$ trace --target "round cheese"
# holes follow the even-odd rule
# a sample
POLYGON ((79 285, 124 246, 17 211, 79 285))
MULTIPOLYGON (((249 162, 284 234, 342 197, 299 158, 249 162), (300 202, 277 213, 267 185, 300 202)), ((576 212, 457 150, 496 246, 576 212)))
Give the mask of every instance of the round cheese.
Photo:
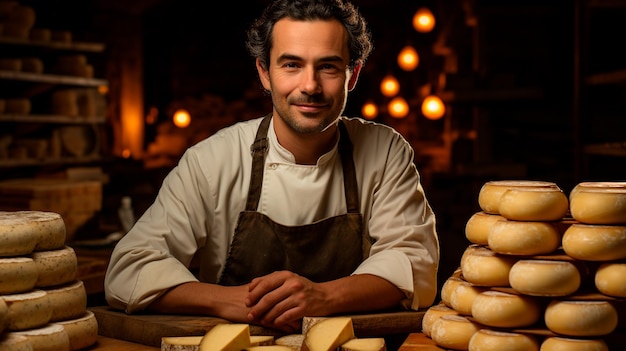
POLYGON ((499 205, 500 207, 501 196, 508 190, 514 188, 538 188, 542 189, 551 188, 558 188, 557 184, 552 182, 524 180, 502 180, 500 181, 490 181, 485 183, 480 189, 478 197, 479 206, 484 212, 494 214, 500 214, 499 205))
POLYGON ((465 234, 467 239, 471 242, 475 244, 484 245, 488 245, 488 235, 491 228, 496 221, 505 219, 504 217, 495 214, 491 214, 481 211, 473 214, 467 222, 465 228, 465 234))
POLYGON ((476 296, 481 293, 487 290, 488 288, 480 286, 476 286, 471 284, 467 282, 464 282, 458 285, 452 293, 450 298, 450 302, 454 310, 463 315, 471 316, 472 312, 471 311, 473 301, 476 296))
POLYGON ((6 330, 13 331, 17 331, 40 327, 48 323, 52 314, 52 309, 46 292, 42 290, 32 290, 26 293, 6 295, 1 296, 4 300, 8 307, 8 322, 6 330))
POLYGON ((516 257, 501 255, 483 247, 479 247, 467 253, 461 260, 461 266, 463 278, 470 283, 481 286, 509 286, 509 272, 514 263, 518 260, 516 257))
POLYGON ((485 291, 474 298, 471 310, 473 318, 479 323, 492 327, 513 328, 527 327, 536 323, 540 320, 542 312, 541 306, 538 300, 530 296, 519 295, 497 291, 485 291))
POLYGON ((0 334, 4 331, 8 323, 8 317, 9 319, 8 312, 8 307, 4 299, 0 298, 0 334))
POLYGON ((481 329, 473 335, 469 342, 468 349, 470 351, 539 351, 539 343, 536 337, 532 335, 512 332, 499 331, 487 329, 481 329))
POLYGON ((422 331, 426 336, 431 337, 432 326, 437 319, 445 315, 459 315, 459 313, 453 309, 449 307, 444 304, 439 304, 430 307, 424 314, 422 320, 422 331))
POLYGON ((10 237, 25 235, 35 235, 36 239, 36 244, 33 249, 34 251, 52 250, 61 248, 65 245, 66 230, 64 222, 60 214, 52 212, 38 211, 16 211, 14 212, 0 212, 0 233, 8 232, 10 237))
POLYGON ((500 199, 499 212, 505 218, 518 221, 556 221, 562 219, 568 212, 568 208, 569 204, 568 199, 561 189, 557 188, 513 188, 504 192, 500 199))
POLYGON ((25 255, 31 253, 37 245, 39 238, 37 231, 39 225, 31 220, 30 214, 18 215, 22 212, 6 212, 0 211, 0 257, 5 257, 25 255))
POLYGON ((554 336, 545 338, 541 345, 541 351, 610 351, 605 341, 601 339, 585 339, 575 338, 557 337, 554 336))
POLYGON ((522 294, 540 296, 564 296, 575 293, 579 288, 581 283, 581 275, 575 265, 570 262, 554 260, 547 260, 529 259, 527 260, 520 260, 513 265, 509 273, 509 280, 511 287, 522 294))
POLYGON ((562 239, 562 247, 566 254, 572 257, 580 260, 595 261, 606 261, 617 260, 626 258, 626 226, 608 225, 600 225, 572 224, 564 233, 562 239))
POLYGON ((616 297, 626 297, 626 263, 602 263, 595 273, 594 282, 597 290, 606 295, 616 297))
POLYGON ((38 279, 36 283, 36 287, 47 287, 65 284, 76 280, 78 266, 77 257, 73 248, 66 246, 64 248, 56 250, 33 252, 32 257, 37 266, 38 272, 38 279))
POLYGON ((458 277, 452 276, 447 278, 443 284, 440 292, 441 298, 442 303, 451 308, 452 308, 451 299, 451 295, 458 285, 464 282, 464 280, 458 277))
POLYGON ((33 350, 38 351, 70 351, 70 345, 69 338, 63 326, 56 324, 48 324, 39 328, 15 332, 15 334, 25 336, 33 346, 33 350))
POLYGON ((577 184, 571 191, 569 197, 570 203, 572 198, 576 196, 579 190, 608 189, 626 189, 626 182, 617 182, 595 181, 590 182, 582 182, 577 184))
POLYGON ((554 300, 549 304, 545 310, 544 319, 546 326, 555 333, 568 336, 583 337, 592 337, 601 336, 609 334, 617 327, 618 319, 618 313, 612 304, 607 301, 578 301, 554 300))
POLYGON ((76 350, 80 350, 92 345, 96 342, 98 334, 98 325, 97 320, 93 312, 88 311, 82 316, 78 318, 55 322, 51 324, 57 324, 63 327, 69 339, 69 349, 73 351, 76 350))
POLYGON ((582 223, 591 224, 604 224, 609 225, 626 224, 626 187, 621 188, 617 187, 588 187, 581 188, 575 192, 570 194, 570 211, 573 218, 582 223))
POLYGON ((31 343, 28 338, 24 336, 15 334, 11 332, 5 333, 0 333, 0 350, 7 351, 34 351, 31 343))
POLYGON ((480 325, 463 316, 457 315, 444 315, 437 319, 432 326, 431 335, 432 340, 439 346, 443 348, 447 348, 457 350, 467 350, 469 346, 469 342, 472 336, 480 329, 480 325))
POLYGON ((547 222, 538 222, 503 220, 494 223, 488 235, 488 245, 491 250, 497 253, 522 256, 546 254, 555 252, 561 244, 561 235, 558 230, 557 227, 547 222))
POLYGON ((0 294, 9 294, 25 292, 34 289, 38 276, 37 267, 33 259, 26 257, 17 257, 13 258, 0 258, 0 294))
POLYGON ((78 280, 71 283, 53 288, 44 289, 47 293, 52 309, 51 322, 66 320, 77 318, 85 314, 87 303, 87 296, 83 281, 78 280))
MULTIPOLYGON (((340 346, 340 351, 386 351, 386 344, 384 338, 371 337, 367 338, 358 338, 352 339, 340 346)), ((288 351, 293 351, 293 349, 289 349, 288 351)), ((259 349, 258 351, 264 351, 259 349)))

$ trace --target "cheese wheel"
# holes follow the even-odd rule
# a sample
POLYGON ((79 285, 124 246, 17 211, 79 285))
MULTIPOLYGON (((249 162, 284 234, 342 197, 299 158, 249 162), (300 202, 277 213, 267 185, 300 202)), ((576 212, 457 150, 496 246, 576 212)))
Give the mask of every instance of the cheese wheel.
POLYGON ((626 224, 626 188, 612 187, 603 188, 599 187, 582 188, 571 194, 570 207, 570 211, 573 218, 582 223, 591 224, 604 224, 609 225, 626 224))
POLYGON ((79 280, 67 284, 53 288, 44 289, 47 293, 52 309, 52 313, 50 321, 53 322, 78 318, 85 314, 87 303, 87 294, 83 282, 79 280))
POLYGON ((48 324, 39 328, 14 332, 15 334, 25 336, 33 346, 33 351, 70 351, 70 341, 68 335, 62 325, 54 324, 48 324))
POLYGON ((465 228, 465 234, 467 239, 471 242, 475 244, 484 245, 488 245, 488 235, 491 228, 495 221, 506 219, 500 215, 491 214, 481 211, 473 214, 467 222, 465 228))
POLYGON ((302 344, 304 340, 305 335, 303 334, 291 334, 276 338, 275 343, 277 345, 289 346, 290 347, 296 350, 300 350, 302 344))
POLYGON ((552 188, 559 189, 556 183, 542 181, 520 180, 502 180, 500 181, 491 181, 484 183, 479 192, 478 198, 479 206, 484 212, 494 214, 500 214, 499 205, 500 207, 501 196, 508 190, 514 188, 532 188, 547 189, 552 188))
POLYGON ((218 324, 211 328, 202 338, 199 347, 199 351, 240 351, 250 346, 250 330, 248 324, 242 324, 234 323, 232 324, 218 324))
POLYGON ((581 282, 581 275, 576 267, 573 263, 564 261, 550 260, 529 259, 527 260, 520 260, 513 265, 509 273, 509 281, 512 288, 523 294, 537 296, 566 296, 574 293, 579 289, 581 282))
POLYGON ((452 277, 447 278, 442 287, 440 293, 442 303, 448 307, 452 308, 451 299, 451 295, 458 285, 464 282, 462 278, 452 276, 452 277))
POLYGON ((534 297, 496 291, 486 291, 481 293, 474 298, 471 310, 473 318, 479 323, 492 327, 509 328, 518 328, 531 326, 536 323, 541 319, 542 309, 539 301, 534 297))
POLYGON ((480 247, 467 253, 461 260, 461 266, 463 277, 466 281, 476 285, 493 287, 498 286, 509 286, 509 271, 518 258, 504 255, 498 254, 484 247, 480 247))
POLYGON ((523 221, 556 221, 561 219, 567 215, 569 207, 568 199, 564 192, 558 188, 513 188, 504 192, 500 199, 499 211, 502 216, 510 220, 523 221))
POLYGON ((67 334, 69 339, 69 349, 73 351, 83 349, 96 343, 98 335, 98 325, 97 320, 93 312, 87 310, 81 317, 52 323, 53 324, 57 324, 62 326, 67 334))
POLYGON ((37 267, 38 273, 38 278, 36 284, 37 287, 48 287, 60 285, 74 281, 76 279, 78 267, 77 257, 73 248, 66 246, 63 249, 35 252, 31 255, 37 267))
POLYGON ((439 346, 443 348, 447 348, 455 350, 468 350, 470 338, 482 327, 477 323, 472 321, 465 316, 457 315, 445 315, 435 321, 432 327, 431 336, 432 340, 439 346))
POLYGON ((470 351, 539 351, 539 342, 535 336, 527 334, 512 332, 499 331, 487 329, 481 329, 473 335, 469 342, 468 349, 470 351))
POLYGON ((4 331, 8 323, 9 318, 8 313, 8 307, 5 301, 0 296, 0 334, 4 331))
POLYGON ((304 316, 302 322, 302 334, 306 334, 311 327, 319 322, 329 318, 330 317, 312 317, 304 316))
POLYGON ((626 297, 626 263, 602 263, 595 273, 594 282, 597 290, 606 295, 616 297, 626 297))
POLYGON ((577 259, 591 261, 609 261, 622 259, 626 259, 626 226, 608 225, 600 225, 572 224, 564 233, 562 239, 562 247, 566 254, 577 259))
POLYGON ((264 346, 252 346, 244 349, 244 351, 294 351, 291 347, 280 345, 266 345, 264 346))
POLYGON ((478 286, 473 285, 467 282, 463 282, 457 286, 455 290, 451 293, 450 301, 453 309, 460 314, 464 315, 471 316, 472 312, 471 311, 474 298, 479 294, 487 290, 489 288, 478 286))
POLYGON ((355 338, 352 319, 348 317, 333 317, 321 321, 311 327, 305 335, 302 345, 302 351, 328 351, 336 349, 346 342, 355 338))
POLYGON ((370 338, 358 338, 352 339, 340 346, 340 351, 386 351, 386 347, 385 338, 380 338, 372 337, 370 338))
POLYGON ((0 211, 0 257, 19 256, 29 254, 33 251, 37 244, 39 239, 37 231, 39 225, 31 220, 30 214, 19 215, 20 212, 8 212, 0 211))
POLYGON ((0 350, 7 351, 33 351, 33 347, 31 343, 27 337, 9 332, 7 333, 0 333, 0 350))
POLYGON ((26 257, 16 257, 14 258, 0 258, 0 294, 8 294, 25 292, 34 289, 38 277, 37 267, 33 259, 26 257))
POLYGON ((48 323, 52 314, 52 309, 46 292, 42 290, 32 290, 28 292, 19 294, 3 295, 3 298, 8 307, 8 322, 6 330, 13 331, 17 331, 40 327, 48 323))
POLYGON ((542 342, 540 351, 610 351, 605 341, 601 339, 584 339, 576 338, 556 337, 548 337, 542 342))
POLYGON ((582 182, 577 184, 571 191, 569 196, 569 200, 571 203, 571 199, 576 196, 577 192, 581 190, 608 189, 626 189, 626 182, 610 181, 611 182, 603 181, 592 181, 590 182, 582 182))
POLYGON ((561 244, 561 235, 558 230, 557 227, 547 222, 537 222, 506 220, 494 222, 488 236, 488 246, 494 252, 503 254, 524 256, 546 254, 555 252, 561 244))
POLYGON ((458 312, 442 303, 437 305, 431 306, 424 314, 422 320, 422 333, 429 337, 431 336, 432 326, 436 320, 444 315, 448 315, 450 314, 455 315, 459 315, 458 312))
POLYGON ((580 337, 592 337, 601 336, 609 334, 617 327, 618 319, 618 313, 612 304, 607 301, 578 301, 554 300, 545 308, 544 320, 547 327, 553 332, 562 335, 580 337))

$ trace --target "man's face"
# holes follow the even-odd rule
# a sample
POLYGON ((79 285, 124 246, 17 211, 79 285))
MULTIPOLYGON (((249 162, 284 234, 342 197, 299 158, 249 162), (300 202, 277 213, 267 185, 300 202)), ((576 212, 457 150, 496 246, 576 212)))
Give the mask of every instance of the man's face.
POLYGON ((353 88, 357 75, 348 69, 349 59, 347 32, 340 22, 333 20, 297 21, 290 19, 281 19, 275 25, 272 38, 273 44, 270 54, 269 68, 266 72, 257 62, 257 68, 264 88, 270 91, 273 100, 275 117, 281 118, 292 130, 302 134, 319 133, 335 122, 345 108, 348 91, 353 88))

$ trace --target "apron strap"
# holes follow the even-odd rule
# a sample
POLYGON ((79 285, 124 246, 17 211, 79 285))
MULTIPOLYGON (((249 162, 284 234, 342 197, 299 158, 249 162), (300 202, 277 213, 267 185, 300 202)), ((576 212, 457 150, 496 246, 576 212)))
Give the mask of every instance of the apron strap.
POLYGON ((340 132, 339 151, 341 157, 344 177, 344 189, 348 213, 359 213, 359 207, 358 190, 356 178, 356 173, 353 158, 353 147, 344 123, 340 120, 339 127, 340 132))

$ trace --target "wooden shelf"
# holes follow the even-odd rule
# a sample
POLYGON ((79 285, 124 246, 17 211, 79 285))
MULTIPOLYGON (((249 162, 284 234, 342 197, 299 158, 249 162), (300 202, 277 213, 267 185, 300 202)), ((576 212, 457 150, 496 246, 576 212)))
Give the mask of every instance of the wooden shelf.
POLYGON ((44 159, 8 159, 0 160, 0 167, 10 167, 33 166, 51 165, 58 164, 79 164, 92 162, 101 161, 101 156, 97 155, 86 155, 88 156, 76 157, 46 158, 44 159))
POLYGON ((79 86, 92 87, 104 86, 108 85, 107 80, 103 79, 90 78, 47 74, 41 74, 24 72, 8 71, 4 71, 0 70, 0 79, 36 82, 42 83, 59 84, 79 86))
POLYGON ((100 43, 82 42, 72 42, 68 43, 64 42, 44 41, 39 41, 27 39, 2 36, 0 36, 0 44, 5 44, 25 46, 29 46, 59 50, 77 51, 99 53, 104 51, 105 45, 100 43))
POLYGON ((608 72, 589 75, 586 79, 586 83, 590 85, 618 84, 626 83, 626 69, 619 70, 608 72))
POLYGON ((0 122, 14 122, 37 123, 47 123, 70 124, 102 124, 106 122, 105 116, 88 117, 80 116, 72 117, 60 115, 36 115, 0 114, 0 122))

